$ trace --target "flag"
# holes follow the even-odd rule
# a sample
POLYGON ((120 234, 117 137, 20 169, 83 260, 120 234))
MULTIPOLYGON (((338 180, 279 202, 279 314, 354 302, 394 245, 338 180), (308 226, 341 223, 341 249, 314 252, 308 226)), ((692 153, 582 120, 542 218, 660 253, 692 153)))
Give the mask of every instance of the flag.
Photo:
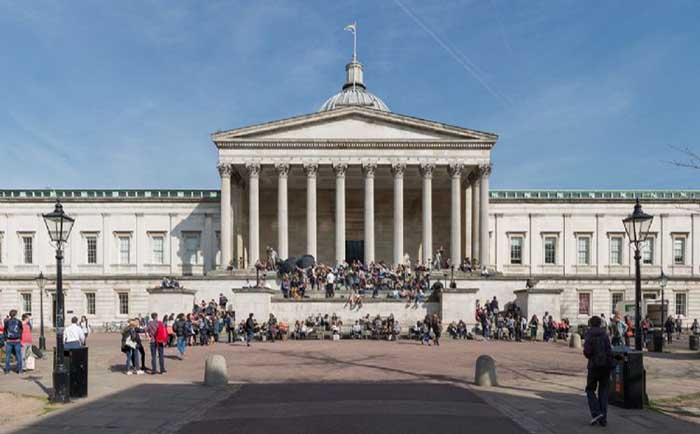
POLYGON ((353 23, 348 25, 344 28, 344 30, 352 32, 354 34, 356 31, 356 22, 353 23))

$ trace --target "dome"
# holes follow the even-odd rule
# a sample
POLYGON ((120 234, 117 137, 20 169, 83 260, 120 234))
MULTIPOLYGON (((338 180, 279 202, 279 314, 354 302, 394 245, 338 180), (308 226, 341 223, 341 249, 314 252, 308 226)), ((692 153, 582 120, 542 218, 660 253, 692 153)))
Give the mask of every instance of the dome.
POLYGON ((346 65, 346 70, 347 74, 346 81, 341 91, 328 99, 322 106, 319 111, 321 112, 328 111, 348 106, 358 106, 370 108, 382 111, 390 112, 389 108, 379 97, 367 91, 363 81, 363 74, 362 65, 354 59, 346 65))

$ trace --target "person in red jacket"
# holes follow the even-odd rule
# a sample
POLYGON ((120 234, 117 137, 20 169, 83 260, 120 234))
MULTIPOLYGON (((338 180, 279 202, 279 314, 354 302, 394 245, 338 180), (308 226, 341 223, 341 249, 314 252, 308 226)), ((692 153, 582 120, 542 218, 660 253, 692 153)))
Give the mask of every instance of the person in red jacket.
POLYGON ((160 369, 160 374, 164 374, 166 372, 164 362, 164 348, 168 338, 166 329, 162 321, 158 320, 158 316, 157 313, 151 313, 151 320, 148 324, 147 333, 150 339, 151 367, 151 375, 156 373, 156 355, 157 353, 160 369))

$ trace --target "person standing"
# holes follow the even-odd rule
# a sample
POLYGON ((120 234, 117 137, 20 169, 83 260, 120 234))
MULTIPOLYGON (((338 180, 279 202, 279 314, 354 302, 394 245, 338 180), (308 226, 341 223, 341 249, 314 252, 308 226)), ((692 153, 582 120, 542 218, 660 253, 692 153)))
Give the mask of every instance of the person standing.
POLYGON ((81 348, 85 342, 85 336, 82 329, 78 324, 78 318, 74 316, 71 320, 71 325, 65 328, 64 333, 64 349, 68 350, 81 348))
POLYGON ((121 347, 126 356, 126 369, 125 371, 126 375, 136 374, 140 375, 144 373, 139 367, 139 358, 137 353, 140 342, 141 341, 138 330, 138 319, 132 319, 122 333, 121 347), (133 371, 129 368, 133 367, 133 371))
POLYGON ((151 367, 151 375, 156 374, 156 355, 157 357, 160 369, 159 373, 163 374, 166 372, 164 364, 164 348, 167 341, 167 332, 162 321, 158 320, 158 316, 157 313, 151 313, 151 321, 150 321, 146 331, 150 341, 151 367))
POLYGON ((253 313, 250 313, 248 318, 245 323, 246 341, 246 345, 249 347, 255 331, 255 324, 254 317, 253 313))
POLYGON ((178 351, 180 360, 184 359, 184 356, 186 349, 188 335, 187 328, 187 322, 183 313, 180 313, 177 318, 173 326, 173 329, 176 336, 177 346, 178 351))
POLYGON ((433 314, 431 321, 431 328, 433 332, 434 337, 433 339, 436 346, 439 346, 439 340, 441 336, 442 327, 440 319, 437 314, 433 314))
POLYGON ((86 341, 87 337, 91 334, 91 329, 89 325, 88 320, 86 316, 82 316, 80 320, 79 325, 83 332, 84 336, 84 342, 86 345, 86 341))
POLYGON ((34 369, 33 365, 28 361, 31 356, 32 348, 32 332, 30 322, 30 315, 26 313, 22 315, 22 333, 21 342, 23 358, 23 366, 25 369, 32 370, 34 369))
POLYGON ((226 329, 228 343, 232 343, 234 339, 236 323, 235 325, 235 315, 232 311, 228 311, 225 315, 224 320, 224 325, 226 329))
POLYGON ((14 354, 17 361, 17 370, 19 374, 23 373, 21 340, 23 331, 23 325, 21 321, 16 318, 17 311, 13 309, 9 314, 9 318, 4 320, 3 335, 5 343, 5 347, 6 355, 4 372, 9 375, 10 371, 10 363, 12 355, 14 354))
POLYGON ((583 355, 588 359, 586 391, 589 409, 591 416, 590 425, 598 424, 602 426, 607 426, 607 410, 608 392, 610 377, 610 371, 612 367, 612 351, 610 341, 605 329, 601 327, 601 318, 597 316, 593 316, 589 322, 589 328, 584 341, 583 355))

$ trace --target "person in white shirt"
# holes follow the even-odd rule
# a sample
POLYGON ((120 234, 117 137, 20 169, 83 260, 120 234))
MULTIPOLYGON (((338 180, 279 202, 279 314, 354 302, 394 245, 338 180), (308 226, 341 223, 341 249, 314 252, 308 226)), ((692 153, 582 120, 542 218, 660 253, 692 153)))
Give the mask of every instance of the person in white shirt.
POLYGON ((71 321, 71 325, 65 328, 64 333, 64 349, 74 349, 81 348, 85 342, 85 335, 82 329, 78 323, 78 317, 72 317, 71 321))

